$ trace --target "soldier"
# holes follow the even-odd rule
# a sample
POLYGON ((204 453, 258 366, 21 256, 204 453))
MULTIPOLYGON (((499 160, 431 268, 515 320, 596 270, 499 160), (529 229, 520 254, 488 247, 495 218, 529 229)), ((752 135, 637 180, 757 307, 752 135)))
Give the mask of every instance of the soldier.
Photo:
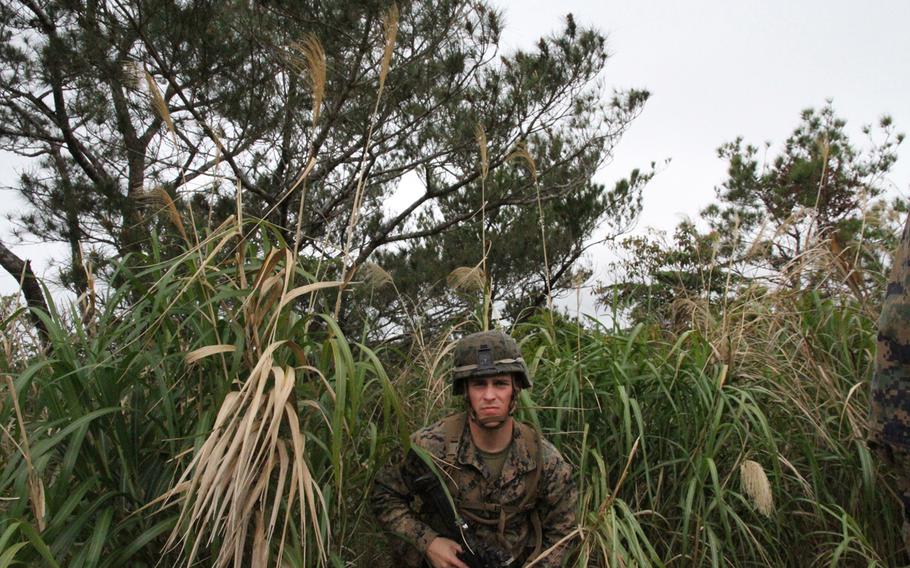
POLYGON ((902 533, 906 548, 910 553, 910 264, 910 216, 908 216, 899 246, 894 257, 878 327, 877 355, 871 390, 871 422, 870 445, 884 461, 893 467, 896 475, 896 489, 903 506, 903 521, 902 533))
MULTIPOLYGON (((411 444, 425 450, 439 468, 460 517, 464 518, 477 542, 505 553, 513 561, 500 563, 518 568, 554 548, 534 565, 546 567, 561 566, 569 543, 556 544, 575 528, 577 493, 571 468, 555 448, 534 429, 512 418, 520 388, 531 388, 531 382, 517 343, 504 332, 490 331, 469 335, 456 343, 451 380, 454 394, 464 396, 466 411, 452 415, 418 431, 411 436, 411 444)), ((392 545, 398 561, 406 566, 423 566, 425 561, 435 568, 468 568, 463 559, 468 542, 446 530, 444 518, 417 488, 420 460, 406 459, 401 463, 387 466, 377 478, 372 501, 374 511, 383 528, 398 537, 392 545)))

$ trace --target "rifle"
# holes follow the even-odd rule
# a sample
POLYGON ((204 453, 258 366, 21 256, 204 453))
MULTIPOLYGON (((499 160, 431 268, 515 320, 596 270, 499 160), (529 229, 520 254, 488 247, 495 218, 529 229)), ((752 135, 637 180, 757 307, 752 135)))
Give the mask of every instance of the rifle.
POLYGON ((463 552, 458 555, 459 559, 471 568, 503 568, 512 566, 515 560, 510 553, 492 544, 479 540, 470 526, 459 514, 444 484, 432 463, 432 459, 423 451, 415 452, 413 445, 407 458, 414 461, 415 469, 422 474, 414 480, 414 490, 444 524, 440 535, 462 544, 463 552))

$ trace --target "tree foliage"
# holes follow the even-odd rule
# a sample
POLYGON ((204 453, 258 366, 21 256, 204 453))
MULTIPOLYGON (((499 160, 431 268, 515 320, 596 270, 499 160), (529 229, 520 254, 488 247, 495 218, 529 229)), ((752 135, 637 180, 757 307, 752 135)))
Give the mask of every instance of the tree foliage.
POLYGON ((849 138, 844 120, 836 116, 833 106, 829 103, 819 110, 808 109, 801 112, 801 122, 785 142, 780 154, 764 163, 759 157, 759 148, 740 139, 719 147, 717 155, 728 162, 728 178, 717 190, 718 203, 705 208, 703 216, 731 249, 741 252, 757 243, 763 248, 762 256, 771 268, 779 270, 805 252, 818 235, 835 238, 841 243, 849 243, 859 238, 866 227, 862 217, 870 206, 886 189, 884 178, 897 159, 896 148, 903 140, 903 134, 895 134, 891 119, 886 116, 880 119, 876 133, 870 125, 863 128, 863 133, 869 136, 869 147, 859 148, 849 138))
POLYGON ((772 288, 822 288, 829 293, 846 291, 862 299, 876 287, 895 243, 897 214, 906 209, 898 200, 890 204, 886 198, 887 176, 897 157, 896 148, 904 140, 887 116, 881 118, 876 129, 868 125, 861 130, 868 138, 868 144, 860 148, 849 136, 845 124, 829 103, 820 109, 807 109, 777 155, 768 157, 772 145, 766 142, 764 150, 739 138, 718 148, 718 156, 727 162, 727 178, 716 190, 717 200, 702 211, 699 223, 684 221, 678 225, 670 242, 657 233, 625 239, 625 257, 614 265, 621 277, 601 291, 603 302, 617 301, 629 306, 634 320, 655 318, 667 322, 675 319, 673 305, 679 299, 704 300, 736 296, 743 286, 754 284, 772 288))
MULTIPOLYGON (((85 287, 82 250, 90 250, 96 265, 113 256, 147 255, 149 229, 155 225, 175 243, 195 239, 192 230, 215 226, 235 212, 240 199, 246 212, 272 223, 317 267, 345 276, 380 252, 400 279, 406 257, 420 275, 432 273, 442 251, 467 238, 483 217, 496 244, 497 263, 527 253, 537 237, 504 229, 520 217, 523 227, 544 224, 553 254, 548 268, 532 271, 517 262, 501 280, 514 290, 518 281, 537 298, 543 272, 565 275, 596 223, 617 210, 617 227, 638 210, 643 173, 609 190, 590 179, 647 98, 647 92, 633 90, 605 98, 598 80, 608 57, 603 34, 578 26, 569 15, 561 32, 541 39, 533 50, 499 54, 501 18, 489 5, 458 0, 402 2, 395 11, 376 1, 179 2, 175 0, 75 2, 29 0, 0 6, 0 92, 0 148, 33 158, 16 186, 32 207, 17 219, 20 229, 43 239, 69 242, 73 260, 70 280, 77 290, 85 287), (521 144, 537 162, 535 176, 520 175, 505 163, 521 144), (392 211, 386 202, 404 184, 409 201, 392 211), (479 127, 486 137, 483 168, 476 136, 479 127)), ((477 240, 457 260, 479 262, 477 240)))

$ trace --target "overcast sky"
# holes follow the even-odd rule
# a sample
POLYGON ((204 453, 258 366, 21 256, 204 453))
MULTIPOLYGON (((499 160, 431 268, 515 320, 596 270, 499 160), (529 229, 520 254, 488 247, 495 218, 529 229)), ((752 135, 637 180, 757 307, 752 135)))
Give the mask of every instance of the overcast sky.
MULTIPOLYGON (((798 0, 733 1, 727 0, 547 1, 497 1, 505 17, 504 48, 532 47, 537 37, 560 29, 566 13, 572 13, 578 25, 592 26, 607 32, 610 54, 605 73, 606 88, 644 88, 653 93, 644 110, 617 147, 613 161, 601 170, 598 180, 609 185, 635 167, 672 159, 645 189, 644 208, 636 233, 650 226, 670 231, 684 216, 693 217, 714 198, 714 188, 725 179, 725 163, 716 156, 716 147, 739 136, 757 145, 772 141, 772 156, 799 122, 801 109, 823 106, 829 98, 857 144, 867 144, 861 126, 877 122, 884 113, 892 116, 899 132, 910 132, 910 36, 905 29, 910 19, 910 1, 798 0)), ((887 184, 896 195, 910 195, 910 143, 905 143, 887 184)), ((609 249, 597 249, 587 260, 596 269, 595 278, 609 280, 605 270, 613 255, 609 249)), ((596 307, 587 299, 582 309, 592 313, 596 307)), ((560 302, 574 308, 575 298, 560 302)))
MULTIPOLYGON (((671 159, 645 190, 644 210, 637 231, 649 225, 669 231, 685 215, 694 217, 714 197, 714 187, 724 179, 724 163, 716 157, 716 147, 739 136, 757 145, 770 140, 777 149, 797 124, 801 109, 821 106, 830 98, 858 144, 864 141, 860 128, 890 113, 899 131, 910 132, 910 36, 905 29, 910 19, 910 1, 786 0, 745 1, 695 0, 679 1, 501 0, 494 2, 504 13, 503 52, 518 47, 531 49, 540 36, 562 28, 566 12, 574 15, 577 25, 597 27, 607 33, 610 57, 604 77, 606 88, 647 88, 653 95, 617 148, 614 158, 598 175, 600 181, 609 185, 635 167, 671 159)), ((5 225, 0 236, 20 256, 33 258, 40 276, 48 258, 66 249, 52 249, 37 243, 27 246, 13 242, 5 225)), ((905 144, 888 182, 897 195, 910 195, 910 145, 905 144)), ((597 250, 588 259, 603 280, 609 250, 597 250)), ((0 181, 10 183, 17 162, 0 155, 0 181)), ((15 291, 16 282, 4 272, 0 276, 0 294, 15 291)), ((11 195, 0 195, 0 210, 14 202, 11 195)), ((593 305, 586 301, 584 310, 593 311, 593 305)))
MULTIPOLYGON (((741 135, 757 145, 769 140, 779 146, 797 124, 801 109, 822 106, 830 97, 838 114, 846 120, 855 140, 862 143, 861 125, 876 122, 883 113, 892 115, 900 131, 910 131, 910 37, 905 28, 910 19, 910 1, 772 1, 754 2, 714 0, 598 2, 571 0, 552 2, 530 0, 500 3, 505 17, 504 48, 532 46, 535 38, 560 28, 566 13, 572 13, 577 23, 606 30, 611 57, 605 75, 607 88, 646 87, 653 96, 617 149, 614 161, 601 172, 602 181, 616 180, 635 166, 672 157, 672 161, 648 188, 642 223, 667 228, 674 226, 681 214, 693 215, 714 196, 713 188, 724 179, 724 164, 715 154, 716 147, 741 135)), ((909 147, 905 144, 890 182, 905 193, 910 183, 909 147)))

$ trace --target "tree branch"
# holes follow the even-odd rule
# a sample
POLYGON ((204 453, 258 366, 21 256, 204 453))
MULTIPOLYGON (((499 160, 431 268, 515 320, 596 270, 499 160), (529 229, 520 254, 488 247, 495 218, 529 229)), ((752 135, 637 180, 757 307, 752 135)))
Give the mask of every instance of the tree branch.
POLYGON ((37 314, 36 309, 42 310, 46 313, 50 313, 40 284, 31 268, 30 261, 21 259, 0 242, 0 265, 19 282, 28 306, 30 317, 38 331, 38 337, 43 347, 48 347, 48 330, 44 322, 37 314))

